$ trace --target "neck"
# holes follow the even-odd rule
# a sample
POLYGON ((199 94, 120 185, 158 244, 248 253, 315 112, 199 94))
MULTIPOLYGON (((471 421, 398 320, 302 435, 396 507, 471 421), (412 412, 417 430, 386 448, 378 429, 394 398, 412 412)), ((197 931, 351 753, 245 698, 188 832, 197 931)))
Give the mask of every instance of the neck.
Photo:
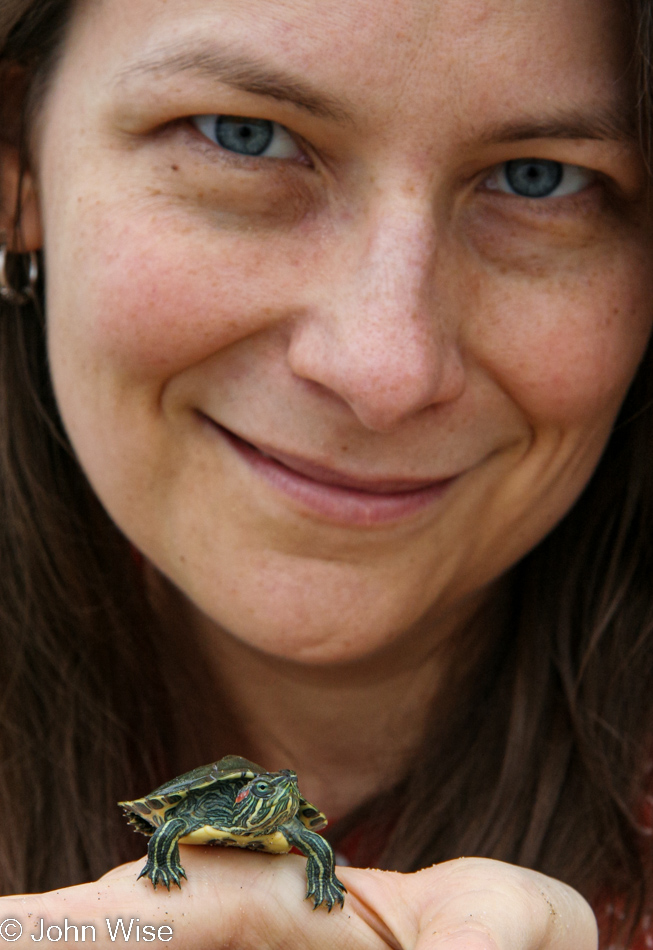
POLYGON ((159 615, 181 632, 193 629, 212 672, 211 678, 227 705, 230 717, 237 725, 239 748, 224 749, 223 737, 212 729, 207 741, 207 754, 215 759, 228 752, 245 756, 269 770, 292 769, 298 773, 301 794, 327 814, 330 821, 337 820, 376 794, 391 787, 403 778, 411 758, 419 747, 443 675, 449 667, 450 643, 457 630, 467 625, 479 606, 478 600, 449 616, 425 622, 385 653, 342 665, 310 666, 266 654, 233 637, 200 612, 160 577, 155 584, 159 615))

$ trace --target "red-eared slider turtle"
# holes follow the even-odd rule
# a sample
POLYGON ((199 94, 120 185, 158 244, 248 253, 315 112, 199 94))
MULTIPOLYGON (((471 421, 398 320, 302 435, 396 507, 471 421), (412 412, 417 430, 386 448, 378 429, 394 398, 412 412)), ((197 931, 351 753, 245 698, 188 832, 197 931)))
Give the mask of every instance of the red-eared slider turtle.
POLYGON ((275 853, 288 853, 294 845, 307 858, 307 897, 313 898, 315 908, 324 903, 329 912, 335 903, 344 904, 345 887, 335 875, 333 850, 317 832, 327 825, 326 817, 303 798, 298 790, 296 773, 288 770, 269 772, 241 757, 229 755, 214 763, 197 768, 159 787, 144 798, 120 803, 132 824, 141 832, 150 837, 147 862, 138 877, 149 877, 155 888, 160 880, 169 890, 171 882, 181 887, 180 879, 187 876, 180 862, 178 844, 219 844, 275 853))

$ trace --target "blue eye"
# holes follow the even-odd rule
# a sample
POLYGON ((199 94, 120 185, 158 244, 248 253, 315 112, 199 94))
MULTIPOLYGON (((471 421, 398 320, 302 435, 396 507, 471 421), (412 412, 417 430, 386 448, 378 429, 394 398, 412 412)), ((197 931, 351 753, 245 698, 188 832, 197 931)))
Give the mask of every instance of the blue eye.
POLYGON ((507 182, 514 192, 525 197, 537 198, 550 196, 560 183, 563 177, 563 165, 558 162, 543 160, 513 160, 506 163, 504 173, 507 182))
POLYGON ((191 121, 204 136, 225 150, 241 155, 251 157, 289 158, 301 156, 301 151, 286 129, 278 123, 259 118, 210 114, 191 117, 191 121))
POLYGON ((538 199, 563 196, 578 193, 591 184, 595 176, 590 170, 582 167, 544 159, 529 158, 509 161, 497 166, 485 182, 487 188, 527 198, 538 199))

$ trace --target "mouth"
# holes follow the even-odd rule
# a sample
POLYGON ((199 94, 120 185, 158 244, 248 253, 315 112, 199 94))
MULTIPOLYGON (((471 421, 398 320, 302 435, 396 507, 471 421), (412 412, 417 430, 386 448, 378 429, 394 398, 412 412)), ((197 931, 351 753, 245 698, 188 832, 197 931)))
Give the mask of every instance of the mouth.
POLYGON ((212 429, 229 445, 254 473, 303 509, 325 520, 340 524, 370 527, 410 518, 431 505, 445 493, 457 476, 437 480, 429 479, 407 479, 398 477, 364 478, 327 467, 304 458, 288 454, 262 443, 251 443, 202 414, 212 429))

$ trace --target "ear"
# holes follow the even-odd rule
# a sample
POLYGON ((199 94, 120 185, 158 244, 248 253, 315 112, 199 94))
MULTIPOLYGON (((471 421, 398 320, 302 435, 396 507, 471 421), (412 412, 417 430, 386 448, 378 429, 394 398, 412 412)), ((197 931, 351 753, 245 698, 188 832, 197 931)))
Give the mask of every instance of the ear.
POLYGON ((42 237, 41 216, 35 180, 30 170, 23 171, 21 180, 19 151, 17 147, 4 143, 0 143, 0 235, 12 250, 23 252, 38 250, 42 245, 42 237), (20 220, 16 223, 15 218, 20 190, 20 220))
POLYGON ((249 787, 244 787, 238 794, 235 800, 235 803, 239 803, 245 799, 249 794, 251 790, 249 787))

